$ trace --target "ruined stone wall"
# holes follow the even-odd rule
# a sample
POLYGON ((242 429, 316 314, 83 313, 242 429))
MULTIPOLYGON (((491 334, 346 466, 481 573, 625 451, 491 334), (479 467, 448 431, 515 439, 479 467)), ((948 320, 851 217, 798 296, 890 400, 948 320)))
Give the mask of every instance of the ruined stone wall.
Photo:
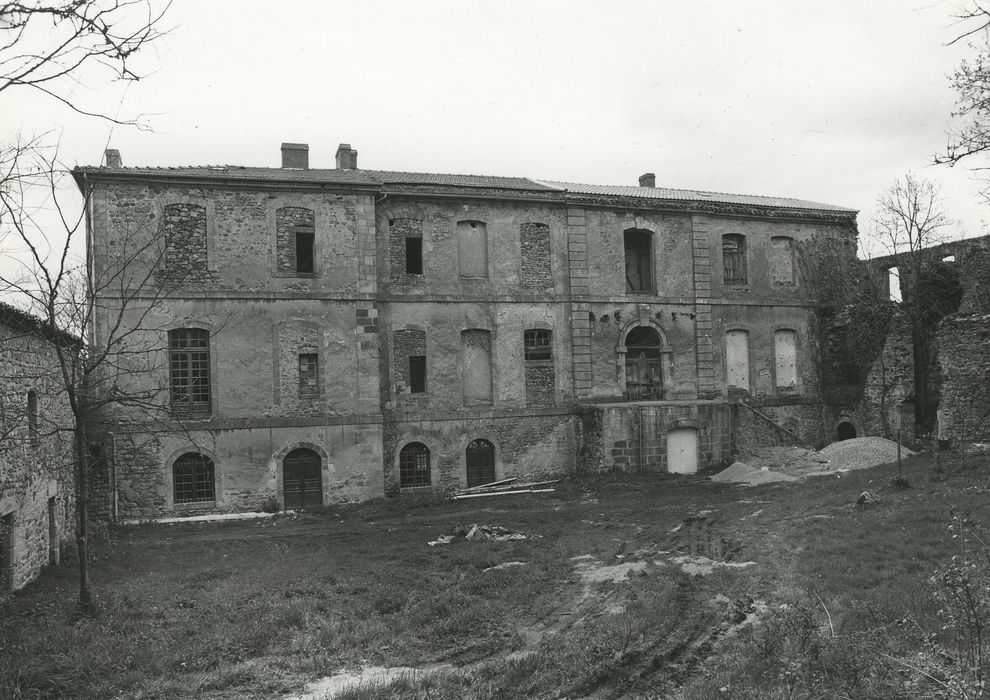
POLYGON ((960 315, 943 319, 938 331, 938 339, 942 371, 941 434, 947 439, 957 442, 984 441, 990 439, 990 383, 987 379, 990 374, 990 314, 960 315))
POLYGON ((57 378, 59 370, 53 347, 48 341, 29 331, 0 324, 0 597, 8 590, 19 588, 38 575, 44 565, 58 562, 61 547, 69 545, 74 535, 75 503, 73 485, 71 430, 73 424, 66 397, 57 378), (29 391, 34 396, 29 405, 29 391))

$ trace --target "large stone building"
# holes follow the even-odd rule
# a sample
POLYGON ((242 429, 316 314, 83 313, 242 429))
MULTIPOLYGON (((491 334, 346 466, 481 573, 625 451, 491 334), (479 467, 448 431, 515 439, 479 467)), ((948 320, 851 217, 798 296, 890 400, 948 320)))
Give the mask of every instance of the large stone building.
POLYGON ((71 416, 61 382, 57 379, 58 365, 53 344, 77 342, 65 336, 52 337, 34 317, 0 302, 0 594, 19 588, 36 576, 46 564, 59 562, 61 545, 71 538, 75 509, 71 452, 71 416))
MULTIPOLYGON (((600 186, 517 178, 359 170, 356 150, 342 143, 334 169, 309 169, 307 145, 282 144, 282 167, 123 167, 115 150, 101 167, 79 167, 74 174, 89 203, 90 255, 96 274, 120 264, 159 266, 158 274, 138 274, 150 281, 181 280, 165 293, 146 291, 154 306, 138 336, 164 360, 152 374, 167 395, 169 414, 140 437, 142 448, 124 452, 119 434, 114 495, 122 516, 135 518, 316 504, 423 488, 450 488, 521 475, 601 469, 688 472, 729 458, 740 426, 777 428, 814 444, 833 429, 819 393, 816 317, 819 260, 855 257, 855 211, 807 201, 658 188, 648 173, 634 186, 600 186), (158 240, 139 255, 126 255, 129 243, 158 240)), ((121 304, 121 291, 105 289, 102 309, 121 304)), ((108 334, 115 315, 106 311, 95 332, 108 334)))

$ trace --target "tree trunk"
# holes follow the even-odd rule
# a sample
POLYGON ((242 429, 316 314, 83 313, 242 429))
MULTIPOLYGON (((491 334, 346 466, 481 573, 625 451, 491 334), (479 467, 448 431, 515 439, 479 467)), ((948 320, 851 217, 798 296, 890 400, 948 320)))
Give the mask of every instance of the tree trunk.
POLYGON ((77 418, 74 434, 74 444, 76 467, 76 515, 77 525, 76 534, 79 574, 79 604, 84 609, 89 609, 92 604, 92 598, 89 581, 88 570, 88 517, 89 505, 88 500, 89 472, 88 465, 89 457, 87 449, 86 433, 82 423, 77 418))

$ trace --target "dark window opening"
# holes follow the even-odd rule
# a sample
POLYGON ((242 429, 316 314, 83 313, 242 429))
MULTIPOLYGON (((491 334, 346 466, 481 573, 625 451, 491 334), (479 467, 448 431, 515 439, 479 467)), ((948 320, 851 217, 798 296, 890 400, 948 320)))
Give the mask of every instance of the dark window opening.
POLYGON ((215 500, 215 474, 213 461, 201 453, 187 453, 176 459, 173 469, 174 503, 210 502, 215 500))
POLYGON ((189 415, 210 415, 210 379, 209 332, 201 329, 180 329, 169 332, 169 358, 171 407, 174 412, 189 415))
POLYGON ((27 391, 27 405, 28 433, 31 443, 36 446, 39 438, 38 415, 38 408, 37 393, 33 390, 27 391))
POLYGON ((652 269, 652 235, 649 231, 633 230, 626 230, 624 235, 626 292, 654 292, 652 269))
POLYGON ((724 284, 729 285, 744 285, 748 284, 745 235, 737 234, 727 234, 722 236, 722 247, 724 274, 724 284))
POLYGON ((403 447, 399 454, 400 488, 408 488, 428 486, 431 484, 430 462, 430 451, 424 444, 413 442, 403 447))
POLYGON ((468 487, 478 486, 494 482, 496 480, 495 455, 494 445, 486 440, 482 439, 476 439, 469 444, 466 450, 466 478, 468 487))
POLYGON ((837 429, 837 439, 840 441, 857 438, 857 432, 854 426, 849 421, 845 421, 838 424, 837 429))
POLYGON ((408 358, 409 364, 409 384, 411 393, 426 393, 426 356, 411 356, 408 358))
POLYGON ((543 329, 531 329, 524 331, 524 355, 526 361, 548 361, 552 359, 552 331, 543 329))
POLYGON ((663 398, 661 339, 658 332, 651 327, 641 326, 631 330, 626 339, 626 356, 625 360, 626 378, 625 399, 630 400, 658 400, 663 398))
POLYGON ((405 240, 405 253, 406 273, 411 274, 423 274, 422 238, 417 238, 407 237, 405 240))
POLYGON ((315 233, 312 231, 296 231, 296 272, 303 273, 314 273, 314 255, 315 233))
POLYGON ((7 591, 13 587, 13 576, 14 570, 13 566, 14 542, 14 513, 0 517, 0 592, 7 591))
POLYGON ((312 353, 306 353, 298 355, 299 365, 299 394, 300 398, 318 398, 320 394, 318 376, 318 354, 312 353))

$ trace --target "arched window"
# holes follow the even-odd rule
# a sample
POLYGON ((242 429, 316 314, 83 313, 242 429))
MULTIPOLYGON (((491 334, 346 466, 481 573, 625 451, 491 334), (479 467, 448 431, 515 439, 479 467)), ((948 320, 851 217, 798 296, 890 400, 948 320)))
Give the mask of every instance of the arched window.
POLYGON ((168 333, 169 349, 170 391, 171 408, 176 413, 185 415, 208 416, 211 410, 210 381, 209 331, 201 329, 174 329, 168 333))
POLYGON ((475 439, 466 448, 466 475, 468 487, 477 486, 491 483, 496 480, 495 457, 495 450, 493 444, 484 439, 475 439))
POLYGON ((626 400, 655 400, 663 398, 663 387, 661 357, 662 342, 659 333, 649 326, 640 326, 631 330, 626 338, 626 354, 625 358, 626 380, 626 400))
POLYGON ((400 488, 407 488, 429 486, 431 482, 430 459, 430 452, 427 446, 421 443, 414 442, 406 445, 401 449, 399 456, 400 488))
POLYGON ((215 501, 215 470, 213 461, 208 457, 200 453, 192 452, 181 455, 173 464, 173 483, 174 503, 178 504, 183 503, 208 502, 215 501))
POLYGON ((652 233, 646 230, 631 229, 624 231, 624 245, 626 293, 654 292, 652 256, 652 233))
POLYGON ((730 286, 742 286, 748 284, 746 248, 746 241, 745 236, 738 234, 727 234, 722 236, 722 250, 724 274, 724 284, 730 286))

